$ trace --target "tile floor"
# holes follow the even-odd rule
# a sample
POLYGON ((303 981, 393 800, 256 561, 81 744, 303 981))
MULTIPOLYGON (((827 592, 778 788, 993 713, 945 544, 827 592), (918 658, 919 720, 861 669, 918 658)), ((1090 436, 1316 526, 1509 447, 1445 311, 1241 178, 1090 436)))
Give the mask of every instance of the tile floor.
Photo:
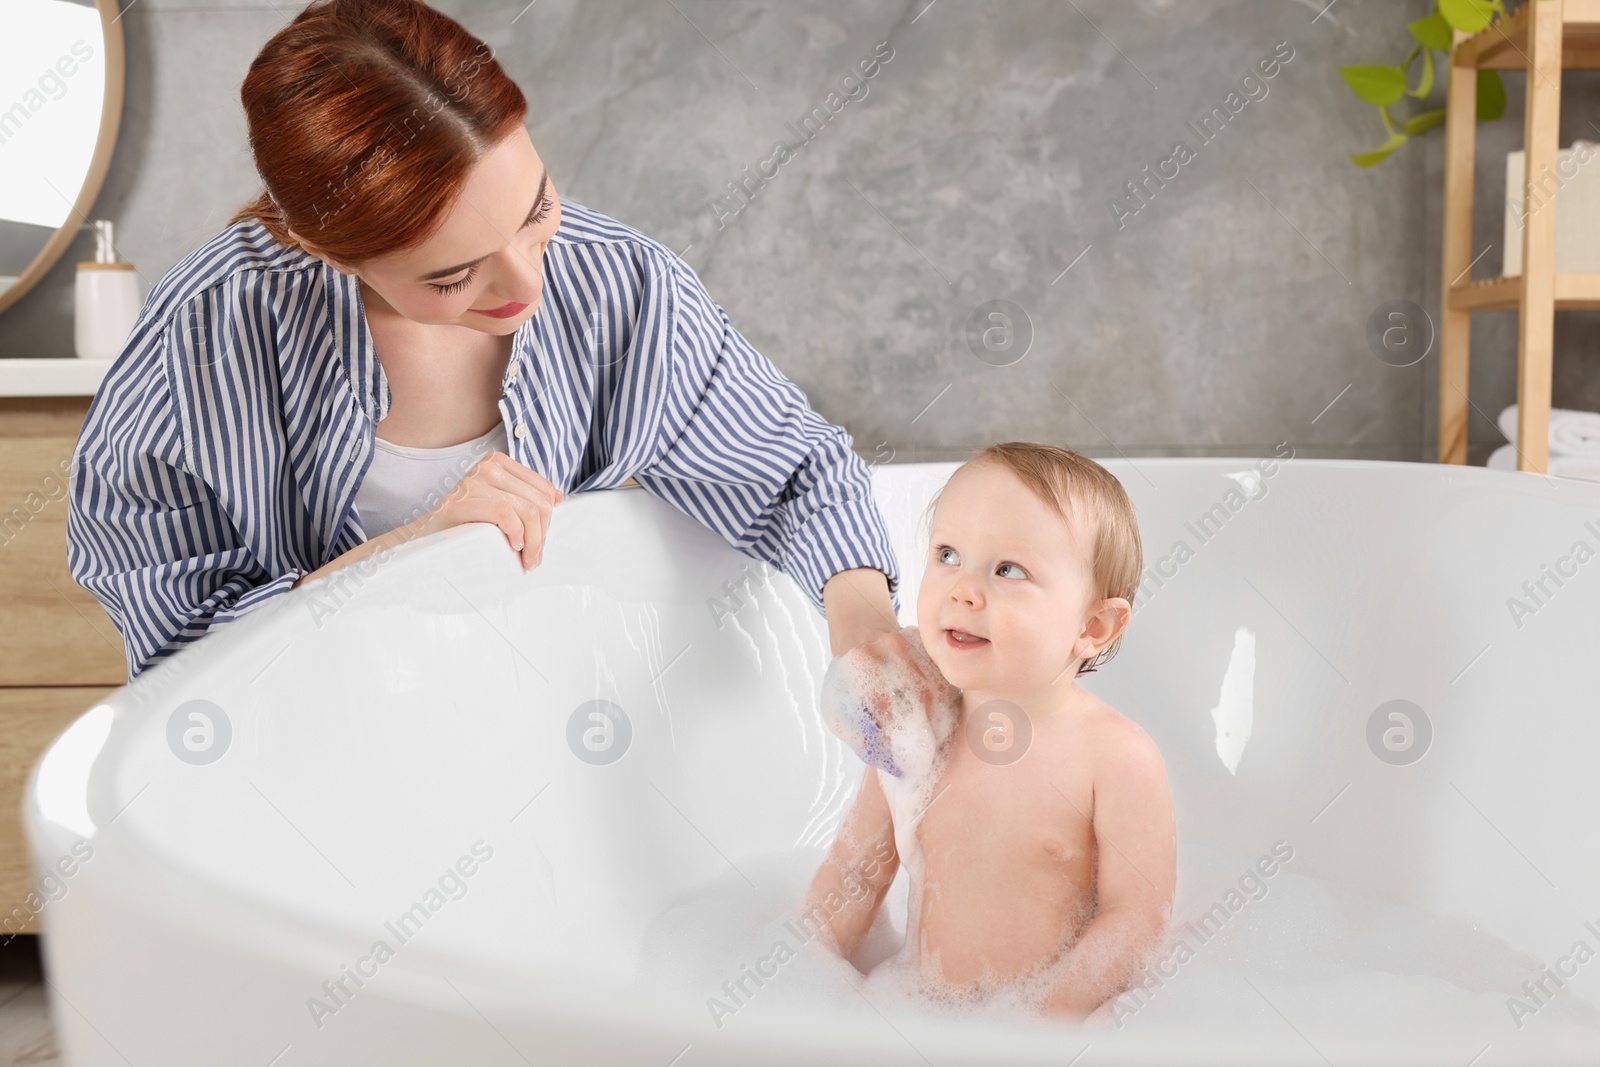
POLYGON ((59 1062, 51 1024, 36 936, 22 935, 6 939, 0 936, 0 1067, 57 1067, 59 1062))

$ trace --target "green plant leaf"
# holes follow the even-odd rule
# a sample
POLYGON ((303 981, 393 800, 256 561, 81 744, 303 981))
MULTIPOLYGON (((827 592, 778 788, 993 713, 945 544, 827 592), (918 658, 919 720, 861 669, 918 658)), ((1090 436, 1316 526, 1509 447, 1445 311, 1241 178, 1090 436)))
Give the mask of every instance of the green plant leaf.
POLYGON ((1403 128, 1408 135, 1418 135, 1442 123, 1446 114, 1445 109, 1439 108, 1421 112, 1405 120, 1403 128))
POLYGON ((1419 99, 1425 99, 1432 89, 1435 73, 1431 50, 1423 49, 1422 54, 1424 62, 1423 73, 1416 90, 1406 89, 1407 94, 1419 99))
POLYGON ((1352 156, 1352 160, 1358 167, 1367 168, 1373 166, 1387 158, 1397 148, 1409 139, 1405 134, 1395 134, 1383 145, 1371 152, 1352 156))
POLYGON ((1378 110, 1386 132, 1389 136, 1391 140, 1402 135, 1396 130, 1386 107, 1379 107, 1378 110))
POLYGON ((1418 42, 1427 48, 1449 53, 1453 41, 1451 25, 1436 11, 1427 17, 1408 24, 1407 28, 1418 42))
POLYGON ((1381 107, 1397 102, 1405 92, 1405 72, 1401 67, 1380 65, 1357 65, 1338 68, 1354 93, 1364 101, 1381 107))
POLYGON ((1480 69, 1477 73, 1476 116, 1479 121, 1494 121, 1502 117, 1506 108, 1506 91, 1498 71, 1491 69, 1480 69))
POLYGON ((1453 27, 1467 33, 1476 33, 1487 27, 1495 12, 1495 7, 1483 0, 1437 0, 1439 14, 1453 27))

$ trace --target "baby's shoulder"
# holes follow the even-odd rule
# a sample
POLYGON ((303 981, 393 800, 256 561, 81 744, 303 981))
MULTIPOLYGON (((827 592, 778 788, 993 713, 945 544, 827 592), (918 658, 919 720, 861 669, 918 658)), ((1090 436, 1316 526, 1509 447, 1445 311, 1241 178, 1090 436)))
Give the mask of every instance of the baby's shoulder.
POLYGON ((1080 722, 1081 737, 1097 765, 1104 767, 1126 768, 1130 765, 1152 765, 1157 768, 1165 768, 1158 745, 1141 726, 1092 694, 1085 694, 1087 700, 1082 710, 1080 722))

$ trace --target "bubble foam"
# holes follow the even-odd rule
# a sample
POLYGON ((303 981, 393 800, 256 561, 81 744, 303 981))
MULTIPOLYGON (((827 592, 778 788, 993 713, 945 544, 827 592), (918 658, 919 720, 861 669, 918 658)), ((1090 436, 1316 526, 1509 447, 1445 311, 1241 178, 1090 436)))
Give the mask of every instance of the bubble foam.
POLYGON ((830 729, 855 750, 876 777, 890 810, 896 851, 907 882, 905 936, 896 954, 873 970, 878 989, 903 1001, 959 1002, 963 996, 929 985, 925 968, 916 959, 925 865, 915 831, 930 803, 962 715, 962 692, 948 683, 922 643, 919 627, 902 627, 910 662, 876 659, 855 650, 833 660, 822 685, 822 714, 830 729))
POLYGON ((901 628, 915 671, 908 671, 900 661, 880 662, 859 647, 831 660, 821 685, 821 714, 826 726, 868 764, 897 778, 925 776, 930 770, 934 751, 949 733, 959 715, 961 691, 950 685, 925 649, 917 626, 901 628), (937 740, 932 750, 927 743, 929 735, 937 740))

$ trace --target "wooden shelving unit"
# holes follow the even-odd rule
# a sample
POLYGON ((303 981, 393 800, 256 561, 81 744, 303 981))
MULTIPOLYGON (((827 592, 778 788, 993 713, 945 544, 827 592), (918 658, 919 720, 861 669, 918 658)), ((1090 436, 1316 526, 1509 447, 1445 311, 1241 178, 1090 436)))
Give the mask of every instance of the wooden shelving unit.
POLYGON ((1441 463, 1466 463, 1470 314, 1475 309, 1518 309, 1518 470, 1547 472, 1552 370, 1554 312, 1559 309, 1600 308, 1600 274, 1555 274, 1554 249, 1558 205, 1547 195, 1541 208, 1530 213, 1523 230, 1522 275, 1470 281, 1475 150, 1477 70, 1482 69, 1526 71, 1524 194, 1546 180, 1553 189, 1557 161, 1561 70, 1600 69, 1600 0, 1529 0, 1475 35, 1455 31, 1448 77, 1440 361, 1438 458, 1441 463))

